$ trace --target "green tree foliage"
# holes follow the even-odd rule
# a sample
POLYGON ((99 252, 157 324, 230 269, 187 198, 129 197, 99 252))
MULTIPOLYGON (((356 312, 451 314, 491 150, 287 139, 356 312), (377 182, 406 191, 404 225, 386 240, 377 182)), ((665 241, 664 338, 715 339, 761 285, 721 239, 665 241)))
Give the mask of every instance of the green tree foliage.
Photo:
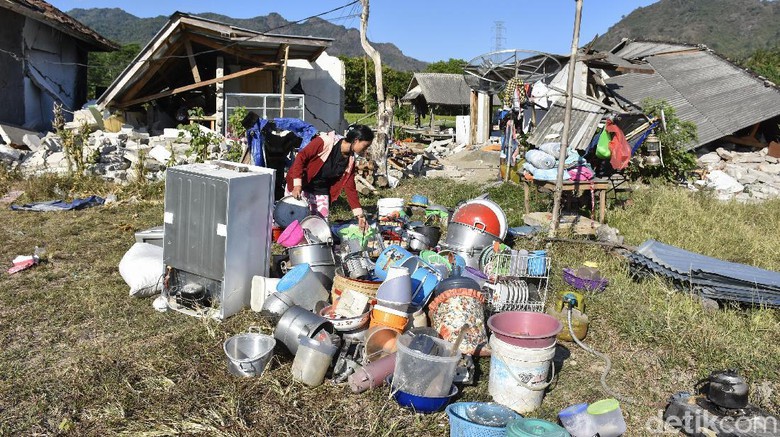
POLYGON ((435 62, 430 64, 426 67, 425 72, 432 73, 441 73, 462 74, 465 66, 469 63, 462 59, 457 59, 451 58, 447 61, 441 61, 435 62))
POLYGON ((99 97, 95 90, 100 87, 108 87, 113 81, 132 61, 139 52, 141 48, 139 44, 132 44, 123 45, 118 51, 112 52, 89 52, 89 66, 87 75, 88 99, 99 97))
POLYGON ((761 49, 754 52, 743 64, 744 66, 765 77, 776 84, 780 84, 780 47, 770 50, 765 50, 761 49))
MULTIPOLYGON (((370 58, 356 57, 345 57, 340 57, 345 66, 345 108, 347 112, 369 112, 376 109, 376 85, 373 62, 370 58)), ((383 65, 383 82, 385 95, 397 99, 405 94, 413 76, 412 72, 399 71, 383 65)))
POLYGON ((655 132, 660 141, 663 161, 663 166, 643 166, 639 163, 632 161, 632 165, 627 170, 628 175, 635 179, 642 177, 652 179, 657 178, 672 181, 678 181, 686 179, 687 173, 696 168, 696 160, 694 154, 685 150, 685 146, 697 140, 697 128, 695 124, 689 121, 682 121, 677 117, 675 108, 663 100, 653 99, 644 99, 642 103, 643 113, 661 119, 662 113, 666 122, 666 129, 656 128, 655 132))

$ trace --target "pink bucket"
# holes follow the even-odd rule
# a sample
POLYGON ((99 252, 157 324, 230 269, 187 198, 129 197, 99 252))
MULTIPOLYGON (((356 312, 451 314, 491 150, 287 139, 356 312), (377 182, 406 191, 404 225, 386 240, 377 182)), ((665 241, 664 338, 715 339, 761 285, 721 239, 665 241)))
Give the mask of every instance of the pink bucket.
POLYGON ((495 314, 488 319, 487 325, 494 335, 502 341, 511 345, 526 348, 547 348, 556 343, 556 336, 563 328, 562 323, 554 317, 543 313, 516 311, 510 311, 495 314))

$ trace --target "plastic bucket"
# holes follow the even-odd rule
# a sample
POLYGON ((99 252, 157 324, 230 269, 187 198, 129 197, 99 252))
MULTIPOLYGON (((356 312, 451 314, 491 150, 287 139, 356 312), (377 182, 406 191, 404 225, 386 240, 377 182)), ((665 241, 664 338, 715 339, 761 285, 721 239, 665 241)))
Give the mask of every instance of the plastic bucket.
POLYGON ((374 272, 378 280, 383 281, 386 279, 389 268, 395 265, 402 265, 405 261, 413 256, 412 253, 398 245, 390 245, 381 252, 376 260, 374 272))
POLYGON ((272 294, 277 291, 276 288, 280 280, 279 278, 270 278, 262 276, 255 276, 252 278, 251 289, 250 307, 253 311, 260 312, 266 299, 272 294))
POLYGON ((292 364, 291 370, 293 379, 312 387, 320 386, 324 380, 327 371, 332 361, 332 358, 338 348, 329 341, 323 342, 303 336, 299 338, 299 347, 292 364))
POLYGON ((418 257, 414 256, 403 261, 403 266, 407 268, 411 274, 412 297, 411 302, 414 306, 423 307, 428 301, 432 295, 434 290, 442 279, 441 273, 418 257))
POLYGON ((371 318, 369 326, 371 328, 378 326, 384 326, 398 331, 399 333, 403 331, 407 325, 408 321, 408 314, 393 309, 382 305, 375 305, 371 312, 371 318))
POLYGON ((408 305, 411 301, 412 290, 411 285, 410 271, 406 267, 396 265, 389 268, 387 276, 383 283, 378 287, 376 295, 377 299, 382 301, 408 305))
POLYGON ((364 360, 368 363, 373 362, 381 358, 394 353, 397 351, 397 339, 400 334, 398 330, 383 326, 370 327, 366 337, 365 343, 364 360))
MULTIPOLYGON (((480 405, 480 403, 474 402, 457 402, 449 405, 445 410, 449 418, 450 430, 450 437, 502 437, 506 436, 506 427, 490 426, 479 424, 469 419, 467 412, 468 408, 480 405)), ((515 420, 521 417, 521 416, 513 412, 515 420)))
POLYGON ((496 402, 507 406, 521 414, 533 411, 541 405, 545 390, 549 384, 547 380, 556 348, 555 344, 549 347, 536 349, 517 347, 500 340, 495 336, 491 336, 490 344, 492 351, 488 391, 496 402))
POLYGON ((495 337, 511 345, 523 348, 545 348, 555 344, 557 335, 563 328, 562 323, 554 317, 543 313, 516 311, 509 311, 495 314, 488 319, 487 324, 489 329, 493 332, 495 337))
POLYGON ((318 301, 327 301, 329 294, 315 272, 311 268, 309 264, 304 263, 295 266, 283 276, 277 285, 277 291, 284 293, 293 299, 296 305, 304 308, 309 311, 313 311, 318 301))
POLYGON ((399 337, 396 343, 398 352, 393 377, 393 388, 413 395, 438 398, 447 396, 452 386, 458 361, 461 356, 460 352, 452 350, 452 344, 442 339, 422 334, 414 335, 406 334, 399 337))

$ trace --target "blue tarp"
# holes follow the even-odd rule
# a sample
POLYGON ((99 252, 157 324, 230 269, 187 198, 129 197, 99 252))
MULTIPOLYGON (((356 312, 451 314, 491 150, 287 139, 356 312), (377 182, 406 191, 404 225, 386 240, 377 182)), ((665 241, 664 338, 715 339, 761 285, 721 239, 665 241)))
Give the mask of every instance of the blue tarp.
POLYGON ((284 131, 290 131, 302 139, 300 150, 307 146, 318 131, 314 126, 299 119, 293 118, 275 118, 271 120, 267 119, 259 119, 255 125, 247 131, 247 139, 252 155, 254 165, 261 166, 265 166, 265 156, 263 150, 265 140, 263 130, 268 122, 273 122, 277 130, 284 131))
POLYGON ((22 211, 36 211, 40 212, 76 210, 104 204, 105 200, 98 196, 93 195, 87 198, 76 198, 71 202, 67 202, 60 200, 56 200, 41 202, 30 203, 22 205, 11 205, 11 210, 22 211))
POLYGON ((678 285, 688 288, 712 299, 734 301, 742 303, 780 307, 780 273, 742 264, 725 261, 688 251, 653 240, 648 240, 638 247, 636 253, 630 254, 629 258, 633 271, 640 274, 651 272, 667 277, 678 285))

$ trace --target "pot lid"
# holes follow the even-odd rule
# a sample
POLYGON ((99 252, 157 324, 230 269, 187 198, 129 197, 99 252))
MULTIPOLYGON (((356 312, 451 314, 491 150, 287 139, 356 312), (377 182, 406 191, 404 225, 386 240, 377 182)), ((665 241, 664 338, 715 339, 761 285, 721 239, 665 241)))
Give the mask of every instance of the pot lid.
POLYGON ((310 265, 307 263, 303 263, 295 266, 285 274, 277 285, 277 291, 284 292, 292 288, 296 285, 309 273, 310 269, 310 265))
POLYGON ((486 206, 492 210, 495 214, 500 224, 500 232, 498 236, 502 239, 506 237, 508 230, 508 224, 506 215, 501 207, 496 203, 486 198, 476 198, 468 201, 462 205, 457 209, 459 209, 469 204, 478 204, 486 206))
POLYGON ((301 221, 309 215, 309 207, 307 202, 301 199, 297 199, 292 196, 286 196, 279 200, 274 207, 273 217, 277 224, 283 227, 287 227, 295 220, 301 221))
POLYGON ((617 410, 619 407, 619 402, 615 399, 610 398, 599 401, 592 404, 587 408, 587 412, 592 415, 599 415, 611 412, 617 410))
POLYGON ((309 232, 321 242, 326 242, 332 239, 331 231, 327 221, 320 217, 316 216, 309 216, 300 221, 301 227, 309 232))
POLYGON ((727 370, 725 371, 720 371, 712 372, 709 378, 710 382, 723 384, 728 385, 739 385, 746 384, 746 381, 734 370, 727 370))

